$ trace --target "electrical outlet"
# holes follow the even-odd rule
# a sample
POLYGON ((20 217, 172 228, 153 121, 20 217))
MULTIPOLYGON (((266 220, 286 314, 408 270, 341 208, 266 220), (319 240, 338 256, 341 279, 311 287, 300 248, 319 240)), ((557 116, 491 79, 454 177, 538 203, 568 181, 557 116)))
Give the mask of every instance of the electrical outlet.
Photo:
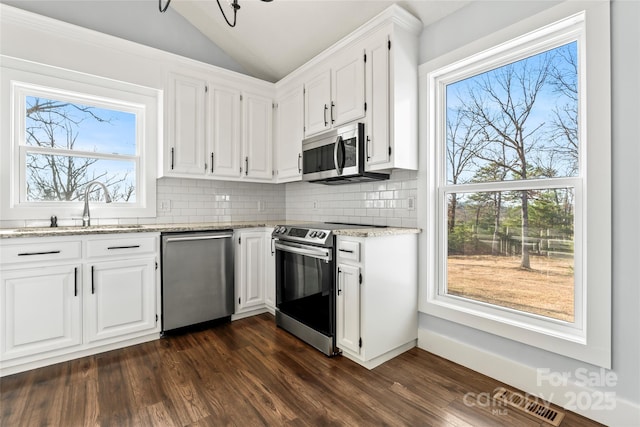
POLYGON ((313 200, 313 209, 318 209, 319 207, 319 203, 316 199, 314 202, 313 200))
POLYGON ((159 206, 159 210, 162 211, 170 211, 171 209, 171 200, 161 200, 159 206))
POLYGON ((259 201, 258 202, 258 212, 264 212, 266 209, 266 202, 262 200, 261 200, 259 201))
POLYGON ((410 210, 415 210, 415 197, 412 196, 407 199, 407 209, 410 210))

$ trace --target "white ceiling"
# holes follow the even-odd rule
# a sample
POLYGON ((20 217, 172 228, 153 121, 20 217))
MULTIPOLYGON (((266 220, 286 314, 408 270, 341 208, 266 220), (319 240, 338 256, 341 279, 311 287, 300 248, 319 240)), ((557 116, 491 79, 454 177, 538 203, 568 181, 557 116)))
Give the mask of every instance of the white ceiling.
MULTIPOLYGON (((170 6, 234 59, 251 75, 272 82, 279 80, 348 34, 392 4, 397 3, 419 18, 425 26, 430 24, 463 7, 471 1, 460 0, 418 0, 402 1, 380 0, 275 0, 269 3, 258 0, 237 0, 242 8, 238 10, 236 27, 232 28, 226 24, 215 0, 172 0, 170 6)), ((231 22, 233 14, 228 0, 219 0, 231 22)))

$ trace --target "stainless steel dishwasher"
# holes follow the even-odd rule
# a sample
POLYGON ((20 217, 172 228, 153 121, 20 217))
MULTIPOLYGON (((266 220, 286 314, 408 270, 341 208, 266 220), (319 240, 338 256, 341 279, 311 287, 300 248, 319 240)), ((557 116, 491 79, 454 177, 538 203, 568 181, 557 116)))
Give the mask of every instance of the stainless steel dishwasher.
POLYGON ((162 332, 230 316, 234 313, 234 251, 232 242, 233 232, 229 230, 212 232, 162 233, 162 332))

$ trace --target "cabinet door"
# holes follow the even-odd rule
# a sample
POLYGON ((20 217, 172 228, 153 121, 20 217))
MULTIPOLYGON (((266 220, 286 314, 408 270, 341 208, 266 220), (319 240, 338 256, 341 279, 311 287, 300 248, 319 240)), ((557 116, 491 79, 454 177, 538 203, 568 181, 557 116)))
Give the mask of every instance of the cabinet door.
POLYGON ((30 268, 1 272, 0 306, 2 311, 0 318, 1 346, 0 351, 1 361, 70 347, 81 344, 81 311, 80 268, 77 264, 42 268, 30 268))
POLYGON ((338 264, 338 281, 336 307, 337 307, 336 325, 337 333, 337 347, 348 350, 356 354, 360 354, 360 283, 359 279, 361 270, 357 267, 344 264, 338 264))
POLYGON ((349 53, 349 55, 341 58, 332 69, 332 97, 330 109, 330 121, 333 126, 337 126, 365 116, 365 111, 364 107, 365 101, 365 63, 364 50, 349 53))
POLYGON ((366 81, 368 106, 367 117, 367 126, 366 165, 367 170, 377 170, 386 168, 390 166, 390 117, 389 113, 390 97, 389 59, 388 36, 375 37, 367 51, 367 83, 366 81))
POLYGON ((207 157, 208 173, 215 176, 236 177, 240 176, 241 120, 240 92, 236 89, 213 87, 210 92, 211 103, 209 104, 211 109, 209 126, 210 142, 207 157))
POLYGON ((269 229, 265 234, 265 241, 267 243, 265 274, 265 303, 270 309, 275 309, 276 301, 275 276, 276 272, 275 253, 275 243, 271 236, 273 229, 269 229))
POLYGON ((91 342, 125 335, 155 329, 157 324, 156 315, 156 302, 155 257, 133 260, 126 260, 95 263, 87 268, 87 278, 85 286, 85 323, 87 330, 87 340, 91 342))
POLYGON ((264 306, 265 300, 264 288, 265 272, 265 241, 264 232, 260 231, 254 232, 243 232, 239 234, 240 259, 239 262, 239 285, 237 290, 238 298, 238 306, 236 312, 240 312, 264 306))
POLYGON ((183 174, 204 175, 205 169, 204 149, 205 145, 205 104, 206 82, 201 80, 184 76, 174 76, 172 83, 172 92, 169 96, 168 114, 169 118, 168 131, 169 142, 168 147, 169 152, 165 153, 168 162, 165 166, 169 174, 183 174))
POLYGON ((302 165, 301 152, 302 140, 304 136, 303 132, 304 120, 304 100, 302 88, 297 88, 278 100, 276 113, 277 115, 277 137, 275 145, 276 149, 277 173, 277 178, 279 182, 286 181, 293 181, 301 179, 302 165))
POLYGON ((327 71, 306 82, 304 89, 304 130, 305 136, 309 136, 331 128, 330 115, 331 93, 331 72, 327 71))
POLYGON ((272 112, 273 104, 272 100, 268 98, 250 94, 243 95, 244 129, 243 135, 244 141, 244 175, 250 178, 265 179, 269 179, 273 178, 272 160, 272 112))

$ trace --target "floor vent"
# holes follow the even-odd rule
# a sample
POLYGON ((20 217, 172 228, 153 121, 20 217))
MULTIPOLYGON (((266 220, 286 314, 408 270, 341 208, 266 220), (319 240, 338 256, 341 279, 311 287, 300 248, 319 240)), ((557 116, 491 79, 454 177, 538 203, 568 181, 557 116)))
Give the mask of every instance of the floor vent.
POLYGON ((496 390, 493 398, 497 401, 503 402, 508 405, 525 413, 545 422, 557 427, 560 425, 564 417, 564 413, 558 411, 551 408, 549 403, 540 399, 539 399, 511 391, 501 387, 496 390))

